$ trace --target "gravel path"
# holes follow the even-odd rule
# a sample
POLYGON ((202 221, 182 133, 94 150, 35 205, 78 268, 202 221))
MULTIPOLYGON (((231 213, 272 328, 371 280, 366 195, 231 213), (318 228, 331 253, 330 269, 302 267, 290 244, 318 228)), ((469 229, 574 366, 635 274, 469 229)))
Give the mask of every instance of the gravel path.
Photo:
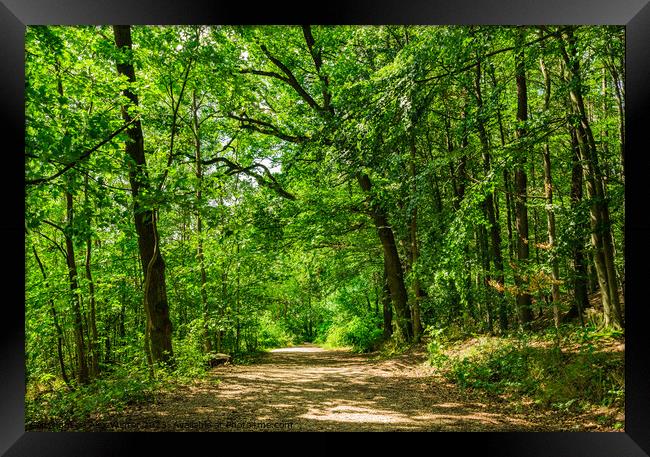
POLYGON ((424 431, 550 431, 569 430, 570 426, 562 427, 562 418, 529 409, 516 411, 507 403, 462 391, 438 377, 426 363, 425 353, 411 353, 387 360, 379 360, 369 355, 327 350, 311 345, 273 350, 250 365, 228 365, 215 368, 209 378, 161 395, 155 403, 138 407, 98 420, 86 429, 96 431, 387 431, 405 430, 424 431))

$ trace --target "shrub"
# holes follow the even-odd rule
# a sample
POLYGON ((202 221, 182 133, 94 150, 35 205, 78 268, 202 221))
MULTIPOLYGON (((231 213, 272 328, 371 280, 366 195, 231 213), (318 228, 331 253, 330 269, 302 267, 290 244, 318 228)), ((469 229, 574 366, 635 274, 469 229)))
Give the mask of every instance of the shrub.
POLYGON ((350 346, 354 352, 369 352, 375 349, 382 336, 382 331, 378 326, 376 321, 372 316, 364 317, 354 316, 346 321, 333 324, 328 330, 324 345, 332 347, 350 346))
POLYGON ((261 324, 261 329, 259 335, 259 340, 258 342, 261 347, 267 349, 271 348, 284 347, 292 345, 293 341, 292 337, 280 323, 269 318, 263 317, 261 324))

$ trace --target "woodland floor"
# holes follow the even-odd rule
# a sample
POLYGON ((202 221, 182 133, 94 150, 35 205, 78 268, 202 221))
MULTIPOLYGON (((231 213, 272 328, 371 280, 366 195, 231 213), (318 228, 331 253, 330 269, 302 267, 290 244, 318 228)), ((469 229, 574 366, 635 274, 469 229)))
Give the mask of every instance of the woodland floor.
POLYGON ((271 351, 248 365, 225 365, 213 369, 208 378, 159 395, 154 403, 131 407, 124 411, 99 417, 79 428, 88 431, 393 431, 402 430, 425 431, 597 431, 606 430, 591 417, 525 407, 475 392, 461 390, 443 379, 426 362, 426 353, 422 349, 384 360, 370 354, 356 354, 341 350, 325 350, 311 344, 271 351))

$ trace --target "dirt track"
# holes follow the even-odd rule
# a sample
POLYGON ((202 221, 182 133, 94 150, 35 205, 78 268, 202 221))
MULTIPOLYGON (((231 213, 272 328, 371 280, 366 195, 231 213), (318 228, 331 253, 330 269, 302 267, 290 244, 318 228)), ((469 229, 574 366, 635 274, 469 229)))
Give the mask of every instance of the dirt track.
MULTIPOLYGON (((460 390, 437 376, 425 362, 424 354, 413 353, 388 360, 375 360, 371 356, 341 351, 328 351, 314 346, 307 345, 276 350, 263 356, 254 364, 221 366, 213 370, 209 378, 160 396, 155 403, 130 409, 87 424, 86 430, 125 431, 380 431, 407 430, 434 431, 549 431, 570 430, 569 418, 530 409, 514 412, 512 405, 496 400, 482 398, 460 390)), ((589 430, 590 426, 583 426, 580 430, 589 430)))

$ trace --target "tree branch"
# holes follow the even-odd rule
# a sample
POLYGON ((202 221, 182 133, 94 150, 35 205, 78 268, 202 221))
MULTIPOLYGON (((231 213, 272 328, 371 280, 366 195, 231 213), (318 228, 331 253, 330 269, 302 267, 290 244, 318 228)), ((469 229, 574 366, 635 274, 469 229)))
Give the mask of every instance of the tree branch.
POLYGON ((295 136, 284 133, 277 127, 268 122, 248 117, 244 112, 241 117, 234 114, 235 113, 231 113, 227 116, 240 122, 240 126, 245 129, 252 130, 262 133, 275 136, 286 141, 296 143, 298 144, 303 143, 309 140, 309 138, 304 136, 295 136))
POLYGON ((322 66, 322 49, 314 50, 315 40, 312 34, 310 24, 302 26, 304 36, 317 73, 323 85, 322 91, 323 101, 323 110, 333 114, 335 113, 331 104, 331 95, 329 92, 329 81, 327 76, 323 74, 321 70, 322 66))
POLYGON ((246 168, 224 157, 217 157, 212 159, 201 162, 205 165, 220 163, 227 168, 226 174, 231 175, 243 173, 255 179, 259 185, 273 189, 277 193, 284 198, 291 200, 296 200, 296 197, 282 188, 281 186, 273 176, 268 168, 262 164, 256 162, 246 168), (267 178, 253 171, 256 168, 262 168, 267 178))
POLYGON ((37 230, 31 230, 36 233, 52 243, 62 254, 66 260, 67 262, 68 257, 67 253, 60 244, 46 235, 37 230))
POLYGON ((291 81, 287 78, 279 74, 280 73, 259 70, 251 69, 240 69, 240 73, 245 74, 252 74, 270 77, 280 80, 288 84, 291 84, 291 81))
MULTIPOLYGON (((190 59, 186 67, 184 72, 182 86, 179 94, 179 98, 173 110, 172 124, 171 129, 170 148, 166 167, 158 185, 158 190, 161 190, 168 175, 170 167, 173 161, 174 155, 173 151, 178 113, 183 97, 184 91, 187 83, 190 70, 193 61, 190 59)), ((170 79, 170 92, 172 103, 174 103, 173 90, 173 84, 170 79)))
POLYGON ((287 77, 285 82, 293 88, 310 107, 318 111, 324 110, 318 104, 301 85, 288 67, 282 63, 279 59, 275 58, 268 50, 265 45, 261 44, 260 46, 265 55, 270 59, 272 63, 282 71, 287 77))
POLYGON ((53 175, 46 178, 42 178, 24 181, 26 185, 35 185, 44 183, 55 179, 77 165, 77 163, 89 157, 90 155, 101 147, 109 142, 138 119, 140 116, 136 116, 128 122, 115 131, 108 137, 93 147, 84 152, 75 160, 69 163, 62 169, 53 175))

